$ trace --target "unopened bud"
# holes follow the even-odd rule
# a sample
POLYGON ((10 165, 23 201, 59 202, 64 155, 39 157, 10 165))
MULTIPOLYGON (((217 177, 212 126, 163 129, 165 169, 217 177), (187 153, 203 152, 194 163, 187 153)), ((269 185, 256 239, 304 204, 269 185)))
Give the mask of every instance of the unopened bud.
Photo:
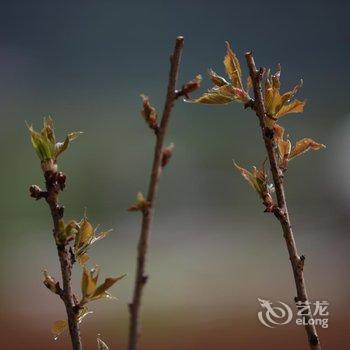
POLYGON ((141 111, 141 113, 149 127, 154 130, 157 131, 159 127, 157 123, 157 113, 155 108, 150 104, 148 96, 142 95, 141 96, 143 103, 143 108, 141 111))
POLYGON ((263 202, 265 206, 266 207, 265 212, 269 212, 269 213, 274 211, 274 207, 275 207, 273 199, 270 193, 264 193, 262 194, 263 202))
POLYGON ((141 192, 138 192, 137 195, 136 199, 136 203, 129 207, 128 210, 129 211, 143 211, 147 209, 149 205, 149 204, 141 192))
POLYGON ((41 190, 41 188, 40 187, 36 185, 32 185, 29 190, 30 192, 30 196, 38 200, 45 196, 45 192, 41 190))
POLYGON ((200 82, 201 84, 202 79, 201 75, 197 75, 194 79, 186 83, 178 93, 178 96, 185 96, 186 98, 190 98, 189 97, 188 95, 196 90, 200 87, 200 82))
POLYGON ((59 292, 59 288, 58 284, 53 277, 50 276, 46 270, 43 271, 44 277, 44 278, 43 282, 46 287, 52 292, 56 294, 60 293, 59 292))
POLYGON ((164 148, 162 152, 161 166, 164 167, 167 165, 172 155, 174 147, 174 143, 171 143, 168 147, 164 148))

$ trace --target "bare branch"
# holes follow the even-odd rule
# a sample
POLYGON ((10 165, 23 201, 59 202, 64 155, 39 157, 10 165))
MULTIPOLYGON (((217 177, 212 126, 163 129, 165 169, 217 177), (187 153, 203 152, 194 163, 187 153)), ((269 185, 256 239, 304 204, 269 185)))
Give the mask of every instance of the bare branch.
POLYGON ((148 205, 142 212, 142 224, 140 236, 138 244, 137 263, 134 291, 132 303, 129 304, 130 318, 129 337, 128 350, 137 350, 140 326, 140 313, 142 293, 144 287, 147 281, 148 276, 145 275, 145 265, 151 227, 154 211, 155 202, 159 180, 162 170, 162 164, 164 141, 166 134, 173 105, 178 96, 176 89, 176 85, 182 50, 184 43, 184 38, 180 36, 176 39, 174 51, 170 58, 170 71, 166 99, 160 124, 156 134, 156 143, 154 153, 153 163, 148 191, 147 198, 148 205))

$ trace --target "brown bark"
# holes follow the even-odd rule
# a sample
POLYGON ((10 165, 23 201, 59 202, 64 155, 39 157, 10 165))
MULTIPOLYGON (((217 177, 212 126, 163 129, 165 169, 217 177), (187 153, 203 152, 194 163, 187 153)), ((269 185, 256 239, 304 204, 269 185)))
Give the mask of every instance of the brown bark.
MULTIPOLYGON (((299 255, 296 244, 289 215, 285 193, 284 184, 284 178, 283 173, 278 164, 276 156, 276 146, 273 137, 273 131, 265 125, 267 117, 262 89, 262 81, 264 69, 257 70, 252 53, 246 53, 246 58, 252 80, 254 93, 254 100, 246 105, 250 107, 255 111, 259 119, 261 131, 269 161, 277 198, 277 205, 274 209, 274 213, 281 225, 284 234, 284 238, 286 243, 293 272, 297 294, 295 301, 308 304, 308 298, 303 271, 305 258, 303 255, 299 255)), ((312 322, 312 317, 309 308, 310 315, 306 314, 302 315, 306 324, 305 328, 308 338, 308 342, 311 350, 321 350, 320 342, 314 325, 308 323, 312 322)))
POLYGON ((140 328, 140 312, 142 295, 143 289, 147 281, 147 277, 145 273, 145 265, 154 210, 155 202, 159 180, 162 170, 162 153, 164 145, 164 141, 166 134, 172 109, 175 101, 179 95, 176 93, 176 85, 184 39, 183 37, 177 37, 173 53, 170 58, 170 69, 167 93, 165 104, 159 128, 156 133, 156 143, 154 152, 153 163, 148 191, 147 198, 147 205, 142 212, 142 222, 141 231, 138 244, 137 263, 133 300, 129 305, 130 317, 129 335, 128 350, 137 350, 140 328))
POLYGON ((55 171, 45 171, 46 191, 41 193, 37 193, 37 199, 44 197, 50 208, 52 218, 54 227, 53 234, 56 244, 61 269, 62 281, 62 287, 61 289, 57 283, 57 293, 61 298, 65 306, 66 310, 71 341, 73 350, 81 350, 82 348, 78 319, 79 307, 75 305, 71 284, 72 262, 70 257, 69 246, 67 241, 62 240, 59 222, 63 217, 64 207, 58 204, 58 200, 59 192, 65 187, 65 176, 63 173, 55 171))

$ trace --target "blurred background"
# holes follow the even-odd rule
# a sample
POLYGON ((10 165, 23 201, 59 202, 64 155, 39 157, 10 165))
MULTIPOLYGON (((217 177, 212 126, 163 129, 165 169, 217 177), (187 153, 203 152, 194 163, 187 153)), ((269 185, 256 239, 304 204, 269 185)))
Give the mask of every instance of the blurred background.
MULTIPOLYGON (((159 1, 135 2, 97 1, 2 1, 0 7, 0 70, 1 126, 0 130, 1 184, 1 336, 3 349, 70 349, 67 332, 54 342, 50 333, 51 323, 66 316, 61 302, 42 285, 42 268, 59 278, 57 255, 51 234, 51 222, 45 202, 34 202, 28 195, 29 184, 43 185, 39 162, 31 147, 24 120, 40 129, 43 117, 50 115, 55 119, 57 136, 63 139, 68 131, 81 130, 85 132, 61 158, 60 167, 68 175, 68 186, 61 199, 66 208, 66 218, 81 219, 85 206, 91 222, 114 230, 110 237, 100 242, 90 251, 91 263, 101 265, 101 278, 127 273, 128 277, 111 290, 119 301, 98 301, 90 305, 95 314, 87 317, 81 326, 86 349, 95 349, 97 333, 114 349, 125 349, 128 323, 127 303, 131 300, 135 266, 136 246, 140 228, 140 215, 126 211, 138 191, 146 193, 155 139, 140 116, 140 93, 146 93, 159 111, 163 107, 169 64, 168 58, 177 35, 184 35, 186 40, 178 85, 201 73, 204 79, 202 91, 210 86, 206 73, 208 66, 222 74, 226 40, 231 42, 244 67, 244 52, 253 48, 257 64, 273 68, 281 62, 283 90, 289 89, 303 77, 304 85, 299 97, 309 100, 304 114, 287 116, 281 122, 294 142, 306 136, 326 144, 326 150, 309 153, 292 162, 286 178, 288 200, 299 249, 306 257, 306 276, 311 300, 329 300, 329 329, 318 329, 325 349, 344 349, 349 340, 349 255, 350 162, 348 150, 350 140, 349 79, 349 5, 346 1, 291 2, 271 1, 159 1)), ((143 299, 141 350, 168 349, 230 349, 253 350, 263 347, 271 349, 307 349, 304 329, 294 324, 269 329, 258 323, 259 298, 292 303, 295 293, 291 270, 280 228, 275 219, 265 213, 256 195, 232 167, 232 158, 247 168, 261 163, 265 157, 256 117, 237 104, 216 107, 179 103, 174 108, 167 140, 176 144, 174 155, 161 180, 147 269, 150 276, 143 299)), ((75 287, 79 290, 80 272, 78 267, 74 275, 75 287)))

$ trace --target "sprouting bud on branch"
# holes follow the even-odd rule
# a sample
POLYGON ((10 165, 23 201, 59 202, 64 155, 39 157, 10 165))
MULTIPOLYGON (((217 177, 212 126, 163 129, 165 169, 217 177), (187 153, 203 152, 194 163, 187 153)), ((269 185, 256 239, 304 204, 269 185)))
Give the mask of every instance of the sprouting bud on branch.
MULTIPOLYGON (((190 102, 206 104, 226 104, 235 101, 245 104, 251 100, 247 90, 244 87, 242 81, 242 73, 239 60, 238 59, 232 50, 230 45, 227 41, 227 52, 224 61, 225 71, 229 78, 230 82, 229 82, 224 78, 220 76, 211 69, 209 69, 209 76, 214 85, 214 87, 210 89, 200 97, 190 102)), ((249 84, 247 84, 247 88, 249 88, 249 84)))
POLYGON ((309 150, 318 150, 327 147, 323 144, 318 143, 310 138, 305 138, 300 140, 296 142, 296 144, 292 147, 290 140, 284 140, 284 128, 277 124, 273 125, 274 134, 274 138, 277 145, 279 164, 280 168, 285 171, 287 168, 289 161, 301 155, 309 150))
POLYGON ((304 138, 304 139, 297 141, 295 145, 293 147, 291 151, 289 159, 293 159, 301 155, 309 150, 318 150, 327 147, 323 144, 317 143, 317 142, 310 138, 304 138))
POLYGON ((261 169, 257 169, 254 165, 253 169, 253 173, 240 166, 234 162, 234 165, 239 172, 240 172, 243 177, 253 188, 259 195, 263 201, 263 202, 266 207, 266 212, 272 212, 274 204, 273 199, 271 195, 274 191, 274 187, 270 184, 266 183, 268 178, 263 165, 261 169))
POLYGON ((83 266, 89 259, 87 252, 91 245, 100 240, 108 236, 112 231, 111 229, 106 231, 98 232, 98 226, 94 229, 90 222, 87 219, 86 212, 83 218, 76 226, 77 230, 75 234, 74 250, 75 256, 78 261, 83 266))
MULTIPOLYGON (((56 243, 62 245, 66 245, 69 241, 73 240, 77 232, 78 228, 76 221, 72 220, 71 220, 66 224, 62 217, 64 215, 60 215, 61 218, 59 219, 58 223, 58 227, 59 229, 57 233, 56 239, 56 243)), ((62 207, 58 207, 57 209, 58 213, 59 213, 62 207)))
POLYGON ((200 86, 202 79, 201 75, 197 75, 195 78, 183 85, 182 89, 179 91, 177 91, 177 97, 181 96, 185 96, 186 99, 189 99, 189 94, 197 90, 200 86))
POLYGON ((57 157, 66 150, 70 142, 78 136, 80 132, 68 134, 64 142, 56 142, 52 118, 44 119, 44 127, 40 133, 35 131, 32 127, 28 126, 30 132, 32 144, 41 161, 41 166, 44 173, 46 191, 35 185, 30 187, 30 195, 37 199, 44 197, 49 206, 54 225, 53 234, 56 243, 62 274, 62 289, 57 281, 45 271, 43 271, 44 276, 43 283, 50 291, 60 296, 65 305, 68 320, 59 320, 54 323, 51 330, 55 340, 64 330, 69 327, 73 349, 81 349, 81 342, 79 325, 85 316, 91 313, 85 305, 90 301, 105 298, 113 298, 107 290, 125 275, 115 278, 107 278, 101 285, 97 286, 98 273, 95 269, 87 271, 85 264, 89 258, 87 254, 88 248, 95 242, 107 236, 110 231, 102 232, 97 232, 97 228, 93 228, 86 216, 80 221, 71 220, 66 223, 63 218, 64 208, 59 202, 59 193, 65 188, 66 178, 65 174, 57 171, 57 157), (82 297, 80 302, 72 291, 71 280, 73 264, 77 261, 84 266, 82 282, 82 297), (69 243, 74 240, 74 245, 69 243))
POLYGON ((138 192, 136 198, 136 203, 132 205, 128 208, 128 211, 143 211, 148 209, 149 204, 141 192, 138 192))
MULTIPOLYGON (((228 42, 227 44, 227 52, 224 59, 224 64, 226 73, 229 77, 229 81, 220 76, 211 69, 209 69, 209 76, 215 87, 210 89, 200 97, 189 102, 208 104, 226 104, 234 101, 243 103, 246 107, 254 103, 249 95, 249 91, 252 87, 252 82, 251 77, 247 78, 246 86, 244 87, 242 81, 242 73, 239 61, 228 42)), ((271 75, 269 70, 266 76, 263 93, 266 106, 266 126, 271 129, 276 121, 281 117, 287 114, 294 113, 299 113, 303 111, 306 102, 292 99, 302 85, 302 81, 292 90, 280 95, 280 76, 281 68, 279 64, 276 74, 271 75)), ((262 70, 262 75, 265 73, 262 70)))
POLYGON ((171 143, 170 145, 162 150, 162 154, 161 163, 162 168, 163 168, 167 165, 169 161, 172 156, 174 147, 175 146, 174 143, 171 143))
POLYGON ((90 222, 87 219, 86 212, 83 218, 78 222, 74 220, 70 220, 66 224, 63 219, 60 219, 59 224, 60 231, 59 235, 59 239, 60 243, 65 243, 74 239, 74 258, 83 266, 89 259, 87 252, 91 245, 100 240, 108 236, 112 230, 112 229, 106 231, 98 232, 98 226, 94 229, 90 222))
POLYGON ((42 190, 39 186, 35 185, 31 185, 29 190, 30 192, 30 196, 38 200, 46 196, 47 192, 42 190))
POLYGON ((283 138, 284 132, 284 128, 276 124, 275 124, 273 128, 274 132, 274 138, 276 142, 277 146, 277 152, 279 159, 279 165, 281 169, 285 171, 287 168, 288 163, 292 147, 289 139, 285 140, 283 138))
POLYGON ((43 270, 44 278, 43 282, 46 287, 52 292, 56 294, 58 294, 60 293, 60 289, 59 284, 55 279, 48 274, 47 270, 43 270))
POLYGON ((141 113, 146 122, 150 128, 156 132, 158 131, 159 127, 157 121, 157 112, 155 108, 151 105, 148 97, 142 94, 141 96, 143 103, 143 108, 141 111, 141 113))
POLYGON ((75 220, 71 220, 66 224, 65 225, 63 219, 60 220, 62 221, 60 221, 64 228, 65 238, 68 240, 75 238, 78 233, 80 228, 78 224, 75 220))
POLYGON ((111 277, 105 279, 105 280, 101 285, 97 286, 97 283, 99 275, 99 270, 96 268, 89 270, 84 266, 81 284, 82 298, 80 302, 80 307, 91 301, 100 299, 102 298, 115 299, 108 291, 115 283, 119 281, 127 275, 125 274, 115 278, 111 277))
POLYGON ((38 156, 42 163, 42 168, 44 172, 48 171, 55 172, 57 171, 57 157, 68 148, 70 142, 77 138, 83 132, 73 132, 68 134, 64 142, 56 142, 56 139, 54 131, 53 121, 51 117, 45 118, 44 117, 43 128, 40 132, 35 131, 32 126, 27 125, 30 133, 31 139, 32 144, 38 156))
MULTIPOLYGON (((248 78, 245 91, 242 84, 241 70, 238 60, 228 44, 227 53, 224 60, 225 69, 230 79, 230 83, 211 70, 208 72, 215 87, 192 102, 198 103, 217 104, 223 104, 235 101, 243 102, 245 108, 251 108, 258 117, 266 151, 274 186, 267 183, 267 176, 263 165, 262 170, 254 167, 252 173, 236 164, 235 165, 239 172, 261 197, 266 208, 265 212, 273 212, 281 224, 294 274, 294 278, 298 296, 296 300, 301 300, 308 302, 303 272, 304 260, 298 253, 289 215, 285 191, 282 171, 286 169, 287 165, 290 160, 311 149, 317 150, 326 146, 308 138, 298 141, 293 148, 291 142, 283 139, 284 129, 276 124, 279 118, 291 113, 299 113, 303 111, 305 102, 293 99, 298 90, 301 86, 302 82, 292 90, 282 94, 280 92, 280 75, 281 69, 279 65, 276 73, 272 75, 263 68, 257 69, 253 56, 250 51, 245 54, 249 70, 250 79, 248 78), (254 91, 254 101, 248 94, 252 87, 254 91), (274 203, 271 193, 276 190, 276 204, 274 203)), ((306 321, 305 328, 307 333, 310 349, 321 349, 314 321, 311 314, 305 316, 306 321)))
POLYGON ((303 85, 302 79, 299 84, 295 86, 293 90, 287 92, 281 95, 280 90, 281 83, 280 82, 281 67, 282 66, 278 65, 276 73, 272 75, 268 72, 265 80, 264 89, 264 98, 267 116, 266 121, 266 125, 270 128, 272 128, 276 121, 281 117, 291 113, 302 113, 306 102, 307 101, 293 100, 293 98, 298 91, 303 85))

